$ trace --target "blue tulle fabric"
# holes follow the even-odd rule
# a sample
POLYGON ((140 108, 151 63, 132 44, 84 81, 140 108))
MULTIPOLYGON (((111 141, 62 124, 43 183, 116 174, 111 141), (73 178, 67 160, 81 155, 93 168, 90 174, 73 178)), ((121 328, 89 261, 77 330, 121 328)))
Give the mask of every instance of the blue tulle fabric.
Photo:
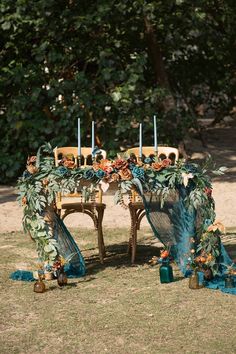
MULTIPOLYGON (((66 264, 64 268, 68 278, 73 278, 85 276, 86 270, 84 259, 77 245, 69 231, 66 227, 62 220, 59 218, 57 214, 54 214, 54 237, 57 241, 58 245, 59 254, 70 261, 66 264)), ((10 279, 14 280, 27 281, 34 281, 33 272, 28 271, 24 270, 17 270, 10 275, 10 279)))
MULTIPOLYGON (((182 187, 176 194, 172 195, 161 207, 161 198, 151 193, 141 194, 144 204, 147 218, 153 231, 155 236, 165 245, 171 245, 171 254, 184 276, 189 276, 191 273, 187 266, 191 248, 192 239, 196 239, 196 234, 197 214, 196 210, 187 208, 184 200, 186 195, 182 187)), ((236 279, 234 288, 225 288, 225 271, 226 267, 222 267, 220 274, 211 281, 206 282, 205 286, 212 289, 219 289, 225 293, 236 294, 236 279)), ((225 249, 223 245, 221 245, 221 255, 219 260, 220 264, 228 265, 232 265, 232 261, 225 249)), ((212 221, 206 220, 201 220, 201 222, 208 223, 212 221)))
POLYGON ((59 252, 64 258, 69 260, 68 264, 64 267, 68 277, 81 277, 85 275, 86 271, 85 262, 80 250, 72 236, 62 220, 61 220, 57 214, 55 214, 54 231, 54 238, 57 240, 59 252))

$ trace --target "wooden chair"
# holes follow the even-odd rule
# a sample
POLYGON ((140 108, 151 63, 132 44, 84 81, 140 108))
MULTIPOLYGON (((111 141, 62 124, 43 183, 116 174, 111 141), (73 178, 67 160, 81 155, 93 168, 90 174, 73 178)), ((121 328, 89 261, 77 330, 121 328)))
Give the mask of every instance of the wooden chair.
MULTIPOLYGON (((95 194, 95 200, 85 201, 83 199, 81 191, 76 191, 73 193, 63 195, 60 193, 57 194, 56 203, 57 212, 63 220, 67 216, 73 213, 79 212, 84 213, 91 217, 93 221, 96 231, 97 229, 98 243, 99 255, 100 261, 103 265, 105 254, 105 249, 103 235, 102 224, 104 213, 106 206, 102 201, 102 191, 99 187, 95 194)), ((68 156, 72 157, 76 166, 78 166, 78 147, 58 147, 54 149, 55 166, 59 166, 62 158, 68 156)), ((91 148, 87 147, 81 147, 81 157, 80 166, 83 168, 87 166, 92 165, 93 161, 91 153, 91 148)), ((95 156, 95 160, 102 159, 106 159, 106 152, 103 150, 99 150, 99 153, 95 156)))
MULTIPOLYGON (((131 254, 131 262, 133 263, 135 262, 137 243, 137 232, 140 228, 141 222, 145 214, 145 210, 144 205, 135 189, 132 189, 131 201, 129 204, 129 208, 131 220, 131 226, 129 243, 128 250, 129 254, 131 254)), ((174 165, 179 158, 179 152, 177 148, 166 146, 159 146, 157 154, 159 159, 164 160, 162 159, 169 158, 174 165)), ((155 155, 154 147, 143 146, 142 151, 142 161, 146 157, 150 156, 155 155)), ((140 159, 139 154, 139 148, 131 148, 125 152, 125 156, 130 156, 134 155, 138 161, 140 159)))

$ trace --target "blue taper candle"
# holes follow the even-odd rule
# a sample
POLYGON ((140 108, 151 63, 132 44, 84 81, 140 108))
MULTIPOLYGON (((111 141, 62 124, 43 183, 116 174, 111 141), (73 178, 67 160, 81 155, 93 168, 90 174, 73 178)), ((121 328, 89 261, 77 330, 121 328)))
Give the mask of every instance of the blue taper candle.
POLYGON ((153 120, 154 118, 154 151, 157 155, 158 148, 157 143, 157 127, 156 116, 155 114, 153 120))
POLYGON ((81 156, 81 138, 80 123, 80 118, 78 118, 78 156, 81 156))
POLYGON ((92 157, 94 157, 95 141, 95 134, 94 125, 94 121, 92 121, 92 126, 91 141, 91 149, 92 157))
POLYGON ((142 123, 140 123, 139 126, 139 157, 142 158, 142 123))

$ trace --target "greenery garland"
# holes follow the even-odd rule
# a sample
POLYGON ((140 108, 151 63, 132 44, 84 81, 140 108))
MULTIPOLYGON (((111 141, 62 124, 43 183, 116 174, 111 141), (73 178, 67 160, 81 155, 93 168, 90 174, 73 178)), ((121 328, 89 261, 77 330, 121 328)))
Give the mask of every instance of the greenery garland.
MULTIPOLYGON (((53 237, 53 230, 50 224, 50 212, 55 206, 56 193, 60 192, 65 194, 80 190, 85 201, 87 202, 100 182, 102 189, 107 189, 111 182, 116 182, 119 188, 115 194, 115 203, 124 204, 123 196, 130 193, 133 188, 158 194, 163 204, 169 194, 179 189, 181 185, 187 191, 185 201, 188 208, 193 208, 199 211, 201 220, 209 219, 213 222, 215 218, 214 201, 211 195, 212 187, 209 172, 223 175, 225 168, 221 167, 217 170, 212 169, 212 164, 209 160, 202 167, 194 163, 186 163, 180 160, 173 166, 170 159, 160 161, 154 156, 147 157, 142 161, 137 161, 133 155, 113 160, 96 160, 93 165, 84 168, 76 167, 72 157, 68 156, 63 157, 57 168, 54 163, 53 151, 51 145, 47 143, 40 147, 36 156, 28 158, 26 170, 18 181, 19 195, 19 200, 24 209, 23 224, 24 230, 29 232, 31 236, 35 241, 40 260, 52 264, 61 256, 56 241, 53 237), (90 182, 88 186, 82 186, 85 180, 90 182)), ((198 230, 199 240, 205 232, 203 222, 198 230)))

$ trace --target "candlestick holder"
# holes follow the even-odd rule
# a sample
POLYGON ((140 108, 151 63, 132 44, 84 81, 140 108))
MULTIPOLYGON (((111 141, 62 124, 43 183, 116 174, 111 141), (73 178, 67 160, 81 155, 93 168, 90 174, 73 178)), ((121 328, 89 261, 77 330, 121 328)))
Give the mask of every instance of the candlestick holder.
POLYGON ((77 167, 81 167, 81 155, 79 155, 76 157, 76 161, 77 167))

